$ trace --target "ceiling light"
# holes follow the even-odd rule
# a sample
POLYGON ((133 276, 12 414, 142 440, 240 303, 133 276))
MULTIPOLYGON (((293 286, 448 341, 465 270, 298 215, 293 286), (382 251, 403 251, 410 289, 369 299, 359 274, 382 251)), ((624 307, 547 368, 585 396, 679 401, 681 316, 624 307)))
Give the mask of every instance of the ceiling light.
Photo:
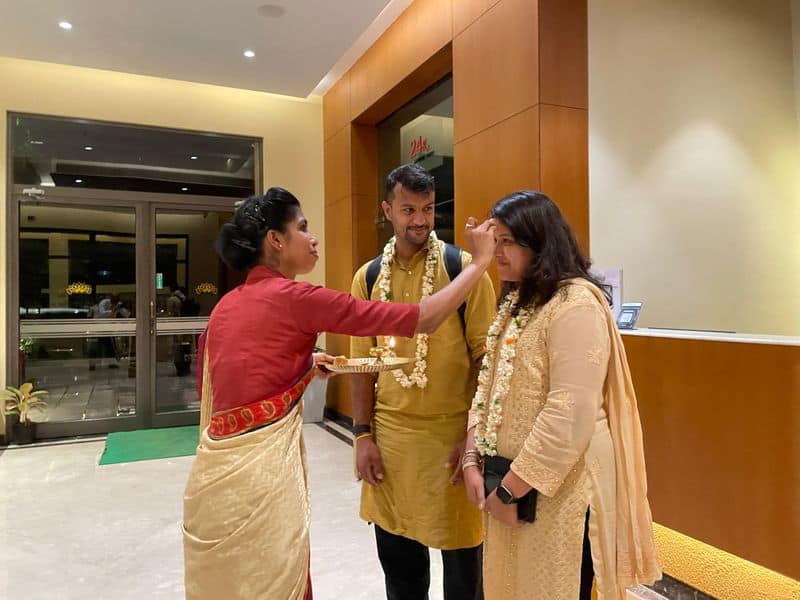
POLYGON ((84 149, 86 151, 92 151, 94 148, 91 146, 85 146, 84 149))
POLYGON ((181 191, 188 191, 188 187, 181 187, 181 191))
POLYGON ((59 27, 65 30, 71 30, 73 26, 70 22, 66 21, 63 21, 59 22, 59 27))
POLYGON ((83 182, 83 180, 81 179, 76 179, 73 181, 77 184, 79 184, 83 182))
POLYGON ((243 53, 246 58, 254 58, 255 56, 255 52, 251 50, 247 50, 243 53))
POLYGON ((192 160, 198 160, 198 156, 194 155, 191 155, 190 158, 192 160))
POLYGON ((31 139, 30 144, 35 145, 43 145, 44 143, 44 141, 40 140, 32 140, 31 139))

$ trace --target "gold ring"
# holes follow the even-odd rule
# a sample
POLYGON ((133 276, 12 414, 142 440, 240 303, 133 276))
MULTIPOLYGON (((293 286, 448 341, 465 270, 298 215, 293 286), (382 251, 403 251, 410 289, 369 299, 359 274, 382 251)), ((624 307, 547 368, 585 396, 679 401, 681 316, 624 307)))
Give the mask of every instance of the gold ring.
POLYGON ((470 229, 468 228, 474 228, 474 225, 472 224, 467 224, 466 227, 466 228, 470 229))

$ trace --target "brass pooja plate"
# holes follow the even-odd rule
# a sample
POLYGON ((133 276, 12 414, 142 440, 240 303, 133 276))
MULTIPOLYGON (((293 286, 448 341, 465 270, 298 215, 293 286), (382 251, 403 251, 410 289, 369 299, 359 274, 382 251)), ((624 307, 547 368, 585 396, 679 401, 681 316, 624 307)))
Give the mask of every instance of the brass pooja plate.
POLYGON ((342 373, 373 373, 396 369, 401 367, 411 362, 411 358, 391 357, 385 357, 379 363, 377 358, 352 358, 347 360, 345 365, 341 365, 325 364, 325 368, 333 372, 342 373))

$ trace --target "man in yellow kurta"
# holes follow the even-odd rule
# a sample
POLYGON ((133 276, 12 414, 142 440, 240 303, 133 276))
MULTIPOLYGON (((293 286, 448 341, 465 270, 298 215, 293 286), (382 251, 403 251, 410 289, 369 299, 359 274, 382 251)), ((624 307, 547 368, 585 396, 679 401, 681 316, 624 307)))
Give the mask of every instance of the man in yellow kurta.
MULTIPOLYGON (((378 554, 384 571, 388 600, 425 600, 429 589, 429 548, 442 549, 445 597, 466 600, 482 599, 481 566, 482 521, 480 511, 469 503, 460 480, 460 464, 468 414, 476 386, 478 368, 485 349, 486 334, 495 314, 495 295, 490 279, 485 275, 460 311, 449 317, 432 335, 394 341, 396 355, 413 359, 402 371, 382 372, 376 380, 374 375, 351 376, 353 403, 356 465, 363 482, 360 516, 375 525, 378 554)), ((449 283, 451 273, 470 261, 468 254, 437 240, 434 231, 434 180, 421 166, 411 164, 398 167, 387 177, 384 212, 396 231, 380 258, 363 265, 353 277, 352 295, 365 299, 415 303, 449 283)), ((386 344, 389 339, 351 338, 351 357, 366 357, 373 346, 386 344)))

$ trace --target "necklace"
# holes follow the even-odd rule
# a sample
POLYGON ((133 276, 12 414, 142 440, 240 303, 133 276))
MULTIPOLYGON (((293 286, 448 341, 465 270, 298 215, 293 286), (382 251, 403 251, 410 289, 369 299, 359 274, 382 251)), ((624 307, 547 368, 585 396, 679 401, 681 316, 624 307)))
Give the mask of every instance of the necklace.
MULTIPOLYGON (((404 388, 415 386, 424 389, 428 381, 426 373, 429 335, 421 333, 416 336, 416 347, 414 368, 409 376, 399 369, 394 369, 392 373, 400 385, 404 388)), ((392 300, 391 287, 391 265, 395 259, 395 246, 396 238, 392 237, 385 246, 382 254, 378 285, 380 301, 388 302, 392 300)), ((438 262, 439 248, 437 235, 432 231, 427 240, 427 255, 425 261, 425 270, 422 282, 422 299, 429 297, 433 292, 433 284, 438 262)))
POLYGON ((534 312, 525 308, 520 309, 515 316, 511 316, 519 297, 518 289, 505 296, 497 315, 487 334, 487 349, 479 372, 477 389, 473 401, 473 406, 479 416, 474 435, 476 447, 482 455, 496 456, 497 452, 497 433, 502 422, 502 402, 508 394, 513 371, 517 345, 520 335, 534 312), (495 363, 499 347, 499 358, 494 376, 490 370, 495 363), (494 381, 494 393, 489 396, 494 381))

